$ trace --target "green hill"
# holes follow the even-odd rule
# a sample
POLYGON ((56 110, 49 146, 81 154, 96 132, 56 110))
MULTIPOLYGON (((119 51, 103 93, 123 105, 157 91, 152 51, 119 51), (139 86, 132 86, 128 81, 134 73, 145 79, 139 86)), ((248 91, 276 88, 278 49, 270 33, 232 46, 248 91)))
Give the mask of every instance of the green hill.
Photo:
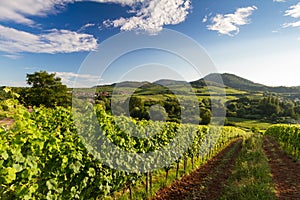
POLYGON ((221 85, 223 81, 224 85, 224 86, 229 87, 240 90, 249 91, 263 91, 267 90, 267 86, 261 84, 255 83, 251 81, 233 74, 226 73, 222 74, 214 73, 206 76, 205 77, 190 83, 194 86, 203 85, 203 83, 206 83, 206 85, 210 85, 213 83, 215 83, 215 85, 221 85))
POLYGON ((207 85, 212 85, 214 82, 214 85, 219 85, 223 81, 225 87, 228 87, 240 90, 251 92, 263 92, 278 93, 292 95, 300 96, 300 88, 299 86, 295 87, 287 87, 283 86, 275 87, 267 86, 262 84, 256 83, 247 79, 243 78, 233 74, 225 73, 222 74, 214 73, 206 76, 205 77, 190 83, 195 87, 197 87, 207 85), (222 78, 222 80, 219 79, 222 78))

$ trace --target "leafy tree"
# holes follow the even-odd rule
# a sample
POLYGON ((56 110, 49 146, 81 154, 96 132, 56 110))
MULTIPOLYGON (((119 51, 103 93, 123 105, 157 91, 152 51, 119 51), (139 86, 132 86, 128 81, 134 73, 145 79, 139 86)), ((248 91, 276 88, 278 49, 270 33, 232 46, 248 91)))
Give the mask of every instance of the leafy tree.
POLYGON ((279 102, 279 101, 277 97, 269 96, 267 98, 263 98, 260 103, 259 106, 260 111, 261 109, 261 114, 266 117, 269 118, 273 115, 273 117, 274 119, 274 116, 278 116, 280 113, 281 107, 280 109, 279 102))
POLYGON ((287 101, 283 103, 282 108, 283 106, 283 112, 284 110, 283 115, 286 116, 295 117, 294 104, 292 101, 287 101))
POLYGON ((210 108, 211 106, 211 99, 205 98, 203 98, 202 101, 202 103, 205 107, 210 108))
POLYGON ((236 103, 234 103, 230 102, 227 106, 227 107, 230 111, 235 112, 237 111, 237 107, 236 103))
POLYGON ((151 120, 156 121, 166 121, 167 115, 166 110, 165 112, 165 108, 158 104, 151 106, 149 111, 150 117, 151 120))
POLYGON ((4 90, 5 87, 0 87, 0 101, 2 101, 8 98, 8 96, 6 92, 4 90))
POLYGON ((138 108, 141 110, 145 109, 144 108, 144 103, 140 97, 135 96, 131 96, 131 98, 129 100, 129 109, 130 111, 137 107, 138 108))
POLYGON ((203 125, 207 125, 211 122, 212 114, 210 110, 209 109, 201 108, 200 111, 201 124, 203 125))
MULTIPOLYGON (((129 99, 129 112, 131 117, 140 119, 140 120, 144 119, 149 120, 150 117, 148 112, 146 111, 143 100, 139 97, 135 96, 131 96, 129 99)), ((127 99, 126 103, 128 101, 127 99)))
POLYGON ((64 106, 64 107, 72 105, 71 104, 71 96, 68 92, 66 85, 62 85, 61 78, 57 77, 55 73, 50 74, 45 71, 39 71, 41 72, 36 72, 32 74, 27 74, 27 83, 32 87, 27 90, 25 95, 24 96, 24 101, 26 105, 34 106, 38 106, 43 105, 47 107, 64 106))
POLYGON ((168 97, 166 101, 163 102, 163 106, 165 109, 167 113, 169 119, 168 120, 170 121, 179 122, 181 117, 181 108, 177 98, 172 98, 168 97))
POLYGON ((294 109, 295 113, 299 115, 300 113, 300 105, 296 105, 294 109))

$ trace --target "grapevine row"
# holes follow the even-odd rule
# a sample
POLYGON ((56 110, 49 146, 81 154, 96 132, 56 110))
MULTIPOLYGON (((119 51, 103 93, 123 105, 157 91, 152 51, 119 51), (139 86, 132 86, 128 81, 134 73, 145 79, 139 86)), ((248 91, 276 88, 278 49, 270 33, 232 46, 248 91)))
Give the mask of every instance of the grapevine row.
MULTIPOLYGON (((100 143, 104 137, 124 151, 135 153, 143 153, 155 151, 160 149, 177 137, 176 133, 186 133, 182 136, 191 140, 191 144, 183 154, 169 166, 165 169, 173 167, 178 160, 203 156, 206 157, 221 150, 234 138, 241 136, 243 132, 239 129, 228 127, 223 128, 182 124, 145 121, 139 121, 126 117, 114 117, 107 114, 100 106, 96 107, 94 114, 81 114, 80 118, 91 123, 76 124, 70 109, 59 107, 54 109, 44 108, 34 108, 30 114, 23 106, 12 100, 7 100, 4 104, 13 116, 15 123, 10 129, 0 128, 0 198, 6 199, 93 199, 111 195, 125 187, 131 186, 144 176, 137 167, 135 174, 111 168, 98 160, 93 152, 99 152, 107 143, 100 143), (96 116, 99 127, 103 134, 95 135, 98 131, 93 119, 96 116), (137 135, 147 134, 149 137, 133 137, 137 135)), ((116 162, 126 165, 126 157, 118 160, 107 161, 112 163, 116 162)), ((179 151, 170 148, 170 157, 174 156, 179 151)), ((185 148, 186 140, 180 142, 178 148, 185 148)), ((106 159, 112 158, 107 154, 106 159)))
POLYGON ((293 156, 298 159, 300 159, 300 126, 298 125, 273 125, 267 129, 265 133, 265 135, 269 135, 275 138, 282 148, 286 151, 293 156))

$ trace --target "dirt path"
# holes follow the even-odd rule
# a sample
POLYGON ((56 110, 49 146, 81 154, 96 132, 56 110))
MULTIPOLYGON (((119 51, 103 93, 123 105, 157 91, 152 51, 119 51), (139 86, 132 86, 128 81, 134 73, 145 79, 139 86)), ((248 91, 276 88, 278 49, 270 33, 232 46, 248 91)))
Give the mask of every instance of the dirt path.
POLYGON ((280 148, 277 142, 273 138, 269 137, 264 137, 263 141, 264 143, 264 149, 267 156, 269 160, 269 162, 273 176, 273 179, 275 183, 276 195, 280 200, 282 199, 299 200, 300 198, 300 164, 295 162, 285 154, 280 148))
POLYGON ((189 175, 183 177, 181 180, 177 181, 169 187, 159 190, 153 200, 167 200, 200 199, 207 199, 211 200, 218 199, 221 195, 223 190, 223 186, 226 182, 231 173, 233 167, 238 154, 241 149, 241 139, 240 139, 233 142, 216 156, 210 160, 204 165, 189 175))

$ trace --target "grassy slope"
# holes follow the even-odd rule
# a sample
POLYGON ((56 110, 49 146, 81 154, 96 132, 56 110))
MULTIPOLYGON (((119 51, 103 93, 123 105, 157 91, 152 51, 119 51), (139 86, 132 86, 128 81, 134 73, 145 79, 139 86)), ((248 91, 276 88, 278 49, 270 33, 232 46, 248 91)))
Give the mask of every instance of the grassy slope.
POLYGON ((257 128, 261 130, 265 130, 271 125, 273 124, 267 122, 263 122, 259 120, 257 120, 245 119, 241 118, 230 117, 228 118, 229 122, 233 122, 236 126, 243 128, 250 129, 254 127, 255 128, 257 128))

